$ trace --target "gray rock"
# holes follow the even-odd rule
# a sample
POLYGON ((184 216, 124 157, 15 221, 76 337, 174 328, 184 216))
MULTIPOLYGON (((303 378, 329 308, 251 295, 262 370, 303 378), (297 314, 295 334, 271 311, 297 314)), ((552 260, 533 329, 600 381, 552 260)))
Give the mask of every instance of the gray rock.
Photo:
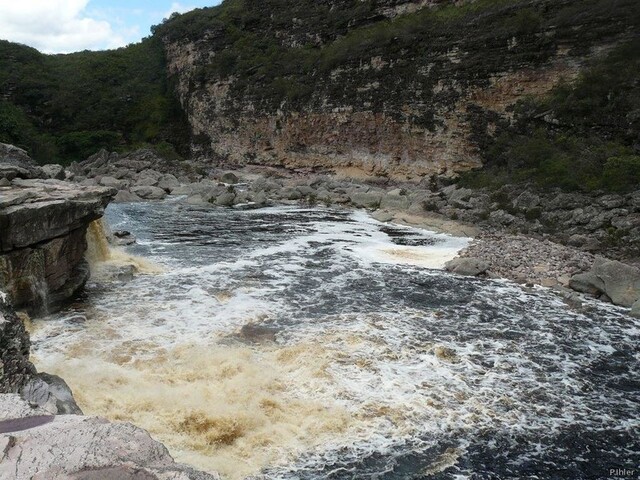
POLYGON ((142 201, 142 198, 128 190, 120 190, 113 199, 114 203, 127 203, 138 202, 142 201))
POLYGON ((131 480, 209 480, 220 479, 217 475, 208 474, 174 462, 166 448, 151 438, 146 431, 127 423, 111 423, 102 418, 73 415, 64 415, 53 417, 32 417, 30 421, 41 420, 35 428, 21 429, 18 421, 13 420, 5 430, 16 428, 18 432, 11 431, 0 435, 3 457, 0 467, 0 478, 10 478, 15 480, 40 479, 55 479, 59 480, 72 478, 86 480, 126 479, 131 480))
POLYGON ((614 304, 627 307, 631 307, 640 297, 640 269, 617 261, 612 261, 601 258, 598 258, 595 263, 592 272, 600 278, 604 284, 604 291, 611 299, 614 304))
POLYGON ((394 210, 399 211, 405 211, 409 209, 410 203, 410 199, 405 195, 403 193, 401 189, 397 189, 389 192, 381 198, 379 207, 382 209, 394 210))
POLYGON ((109 176, 104 176, 100 178, 99 184, 103 186, 114 188, 121 190, 128 186, 128 182, 124 180, 119 179, 109 176))
POLYGON ((0 143, 0 178, 5 178, 12 181, 15 178, 29 179, 36 178, 48 178, 43 170, 38 167, 35 161, 30 158, 26 151, 12 145, 0 143))
POLYGON ((267 205, 268 201, 266 194, 262 191, 261 191, 257 193, 252 197, 252 201, 258 206, 263 206, 267 205))
POLYGON ((11 181, 6 178, 2 177, 4 178, 0 178, 0 187, 6 187, 11 186, 11 181))
POLYGON ((235 192, 231 191, 225 191, 216 197, 215 204, 219 206, 233 206, 234 202, 235 202, 236 196, 235 192))
POLYGON ((204 198, 203 194, 197 193, 191 195, 186 199, 186 203, 192 205, 201 205, 210 204, 209 200, 208 198, 204 198))
POLYGON ((131 192, 143 199, 150 200, 160 200, 165 198, 167 194, 163 189, 157 187, 151 186, 137 186, 130 188, 131 192))
POLYGON ((135 183, 136 186, 157 186, 162 175, 161 173, 151 169, 144 169, 139 175, 135 183))
POLYGON ((290 187, 288 187, 283 189, 279 192, 279 196, 282 198, 289 200, 298 200, 302 199, 303 196, 301 192, 296 188, 290 187))
POLYGON ((638 300, 632 305, 631 309, 631 313, 630 311, 631 316, 638 318, 640 318, 640 300, 638 300))
POLYGON ((24 399, 31 404, 35 404, 40 408, 54 415, 65 414, 71 414, 82 415, 82 411, 77 405, 69 387, 63 379, 57 376, 44 373, 39 373, 33 377, 22 389, 21 394, 24 399))
POLYGON ((586 272, 577 274, 571 277, 569 283, 569 287, 574 290, 582 293, 586 293, 597 297, 605 291, 605 284, 599 277, 592 272, 586 272))
POLYGON ((372 213, 371 217, 378 221, 384 223, 389 222, 394 219, 394 214, 390 212, 385 210, 379 209, 372 213))
POLYGON ((234 185, 238 183, 239 181, 238 177, 232 172, 226 172, 220 177, 220 181, 224 183, 234 185))
POLYGON ((9 304, 4 293, 0 292, 0 393, 18 393, 23 385, 27 383, 36 372, 35 368, 29 361, 30 340, 23 323, 9 304))
POLYGON ((65 170, 63 166, 58 164, 48 164, 40 167, 47 177, 48 178, 56 179, 61 180, 65 180, 66 176, 65 174, 65 170))
POLYGON ((445 264, 445 269, 450 272, 460 275, 469 276, 477 276, 486 272, 489 268, 489 264, 477 258, 469 257, 464 257, 462 258, 454 258, 445 264))
POLYGON ((354 206, 359 208, 378 209, 380 205, 383 195, 380 191, 374 191, 364 192, 358 191, 349 194, 349 198, 351 202, 354 206))
POLYGON ((463 202, 469 199, 473 195, 473 191, 469 189, 465 188, 459 188, 461 189, 456 189, 451 192, 448 196, 450 202, 463 202))
POLYGON ((508 213, 503 210, 497 210, 490 213, 489 218, 494 222, 501 225, 506 226, 513 224, 517 219, 512 215, 508 213))
POLYGON ((540 206, 541 198, 537 195, 528 191, 523 191, 512 203, 514 207, 521 210, 528 211, 539 206, 540 206))
POLYGON ((158 187, 163 189, 168 193, 172 194, 174 190, 180 187, 180 183, 174 175, 170 174, 165 174, 160 177, 158 181, 158 187))

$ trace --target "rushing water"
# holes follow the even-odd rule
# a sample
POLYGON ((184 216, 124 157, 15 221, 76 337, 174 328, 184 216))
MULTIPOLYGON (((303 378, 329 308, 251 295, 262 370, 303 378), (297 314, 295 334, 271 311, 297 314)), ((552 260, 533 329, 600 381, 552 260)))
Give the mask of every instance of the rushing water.
POLYGON ((639 422, 640 322, 616 308, 587 301, 578 312, 544 289, 526 289, 508 282, 456 277, 437 269, 467 241, 415 229, 382 225, 362 213, 325 209, 273 208, 249 211, 192 207, 176 202, 110 205, 106 217, 113 228, 132 230, 140 242, 128 251, 157 263, 156 272, 125 282, 103 279, 90 283, 85 295, 65 311, 36 323, 32 347, 38 368, 65 376, 86 413, 135 422, 167 445, 177 460, 222 473, 227 478, 339 479, 560 478, 602 478, 614 467, 637 468, 640 458, 639 422))

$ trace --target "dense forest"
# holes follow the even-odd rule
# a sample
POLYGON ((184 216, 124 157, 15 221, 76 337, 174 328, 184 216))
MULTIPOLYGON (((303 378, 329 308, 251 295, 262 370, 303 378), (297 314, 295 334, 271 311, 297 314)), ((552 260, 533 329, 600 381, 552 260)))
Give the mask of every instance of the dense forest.
POLYGON ((26 149, 37 161, 66 163, 86 158, 100 148, 120 150, 153 143, 167 155, 177 151, 186 154, 188 146, 188 132, 185 119, 166 79, 162 43, 156 38, 148 38, 139 43, 115 50, 96 52, 85 51, 66 55, 44 55, 29 47, 0 40, 0 142, 11 143, 26 149))
MULTIPOLYGON (((197 82, 234 76, 238 98, 250 97, 267 102, 302 107, 313 97, 314 79, 344 64, 355 63, 377 54, 429 48, 429 39, 473 27, 487 32, 487 37, 516 35, 539 38, 539 53, 550 47, 541 32, 549 28, 568 29, 584 15, 611 17, 607 28, 614 30, 624 25, 640 25, 640 9, 636 0, 591 0, 570 3, 551 17, 545 16, 548 1, 482 0, 457 6, 449 4, 389 18, 380 15, 375 2, 349 1, 333 2, 270 0, 250 6, 242 0, 226 0, 221 6, 195 10, 183 15, 176 15, 152 29, 153 35, 136 44, 113 51, 76 53, 68 55, 44 55, 31 48, 0 40, 0 140, 26 148, 37 161, 66 163, 85 158, 101 147, 122 151, 150 144, 166 155, 188 155, 190 143, 187 114, 181 110, 166 72, 164 44, 179 41, 202 41, 211 31, 224 40, 210 62, 198 66, 193 78, 197 82), (505 5, 513 6, 508 15, 490 16, 490 12, 505 5), (288 42, 279 40, 285 30, 288 42)), ((598 190, 625 191, 638 187, 640 175, 640 40, 636 38, 592 62, 574 83, 562 83, 546 97, 523 100, 515 108, 514 121, 499 125, 495 137, 481 143, 484 168, 461 176, 465 185, 496 188, 505 183, 531 183, 541 188, 560 187, 569 190, 598 190)), ((593 43, 609 32, 595 31, 584 41, 593 43)), ((398 75, 410 75, 410 68, 398 65, 398 75)), ((482 68, 484 58, 468 58, 482 68)))

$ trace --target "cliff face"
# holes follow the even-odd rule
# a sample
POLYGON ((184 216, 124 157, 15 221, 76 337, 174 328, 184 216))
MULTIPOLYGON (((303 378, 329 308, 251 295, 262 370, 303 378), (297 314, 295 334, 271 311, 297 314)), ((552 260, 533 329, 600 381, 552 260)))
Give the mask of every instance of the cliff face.
POLYGON ((573 80, 587 62, 637 34, 639 8, 635 0, 511 0, 456 2, 378 0, 361 2, 348 1, 292 2, 277 0, 246 2, 227 0, 220 8, 200 11, 168 22, 157 29, 165 44, 169 73, 195 136, 194 150, 237 164, 251 163, 331 170, 356 175, 373 174, 408 180, 435 173, 449 174, 481 166, 480 150, 502 125, 510 124, 515 103, 525 98, 544 95, 561 80, 573 80))
MULTIPOLYGON (((89 224, 102 216, 105 207, 115 193, 112 189, 96 187, 83 187, 61 181, 49 179, 32 179, 14 178, 10 181, 7 177, 0 177, 1 184, 0 191, 0 289, 7 293, 15 306, 33 312, 57 305, 72 296, 87 280, 90 271, 84 257, 86 246, 86 231, 89 224)), ((21 166, 12 165, 24 171, 38 168, 23 159, 21 166)))

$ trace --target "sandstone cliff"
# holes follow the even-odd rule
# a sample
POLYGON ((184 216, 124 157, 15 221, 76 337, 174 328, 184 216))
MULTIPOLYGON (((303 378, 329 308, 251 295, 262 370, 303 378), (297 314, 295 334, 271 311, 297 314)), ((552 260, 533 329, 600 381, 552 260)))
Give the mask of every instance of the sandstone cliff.
POLYGON ((638 10, 635 0, 608 2, 604 0, 521 0, 452 2, 378 0, 363 2, 340 0, 292 2, 281 1, 245 2, 227 0, 221 7, 196 11, 163 24, 155 32, 164 40, 168 61, 168 70, 194 134, 194 150, 234 164, 254 163, 330 170, 354 175, 371 174, 410 179, 435 173, 448 175, 481 165, 481 149, 501 125, 511 122, 514 105, 525 97, 545 95, 558 81, 575 79, 586 62, 637 34, 638 10))
POLYGON ((29 171, 38 171, 40 176, 46 176, 42 171, 25 159, 9 161, 6 155, 0 158, 0 181, 4 180, 0 189, 0 288, 7 293, 16 307, 35 312, 58 305, 69 298, 84 285, 89 275, 89 269, 84 257, 86 249, 86 231, 89 224, 102 216, 105 207, 116 191, 108 188, 79 186, 54 179, 20 178, 14 174, 18 173, 23 177, 36 176, 29 171))

